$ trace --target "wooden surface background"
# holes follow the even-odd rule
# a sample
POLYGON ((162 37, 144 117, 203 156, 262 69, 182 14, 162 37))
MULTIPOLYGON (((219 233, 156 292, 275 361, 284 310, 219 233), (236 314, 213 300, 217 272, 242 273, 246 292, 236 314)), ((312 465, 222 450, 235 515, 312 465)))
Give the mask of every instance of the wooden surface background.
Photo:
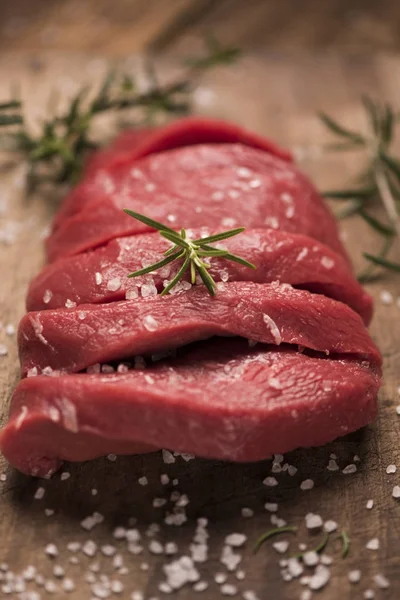
MULTIPOLYGON (((225 536, 233 531, 246 533, 248 540, 242 552, 246 580, 238 582, 232 574, 228 577, 241 591, 254 590, 261 600, 299 600, 302 586, 297 582, 284 583, 279 575, 278 556, 269 543, 256 557, 250 550, 258 535, 270 527, 270 514, 263 509, 264 502, 279 502, 279 517, 300 527, 299 537, 291 541, 290 553, 295 553, 299 540, 314 545, 320 536, 310 536, 304 528, 304 515, 312 511, 335 521, 348 532, 352 540, 349 558, 340 560, 338 543, 332 541, 327 553, 335 557, 330 584, 318 595, 325 600, 363 598, 364 589, 377 588, 372 577, 384 573, 392 584, 388 590, 377 590, 375 598, 397 599, 400 594, 400 505, 391 495, 393 486, 400 483, 400 474, 385 474, 388 464, 400 464, 399 436, 400 418, 397 414, 399 375, 399 305, 383 305, 379 295, 382 289, 391 291, 395 299, 400 293, 398 278, 391 277, 369 287, 377 300, 372 332, 385 357, 385 375, 379 419, 375 425, 320 449, 293 452, 286 459, 300 470, 294 477, 278 473, 279 486, 267 489, 261 482, 271 471, 271 461, 250 465, 234 465, 198 460, 186 463, 179 457, 174 465, 165 465, 159 453, 144 457, 99 460, 92 463, 65 467, 72 476, 63 482, 58 475, 45 483, 25 477, 3 466, 7 479, 0 483, 0 556, 16 574, 28 565, 35 565, 42 575, 51 579, 53 562, 62 564, 77 586, 72 598, 81 600, 94 597, 85 578, 89 565, 99 560, 103 574, 113 572, 108 558, 90 559, 79 553, 79 565, 68 564, 67 542, 93 540, 98 544, 116 544, 130 573, 118 577, 126 587, 121 597, 129 599, 131 590, 142 589, 146 599, 166 597, 157 588, 163 576, 162 567, 170 558, 149 553, 145 531, 150 522, 162 526, 156 540, 177 542, 180 554, 188 553, 197 517, 209 517, 210 559, 199 566, 204 579, 211 582, 203 597, 212 600, 221 597, 220 587, 213 581, 214 573, 226 571, 218 561, 225 536), (188 495, 187 522, 181 527, 166 526, 162 521, 169 507, 152 508, 153 497, 169 497, 174 488, 188 495), (143 553, 138 557, 126 551, 126 543, 114 541, 110 533, 115 523, 127 526, 130 517, 134 517, 145 539, 143 553), (341 470, 353 461, 354 454, 361 458, 357 473, 350 475, 326 470, 331 452, 336 453, 341 470), (80 520, 95 511, 102 513, 106 520, 89 533, 80 527, 80 520), (57 543, 61 557, 52 562, 43 551, 49 542, 57 543), (348 583, 348 571, 360 568, 363 580, 357 585, 348 583), (160 485, 160 473, 180 480, 177 487, 160 485), (299 486, 306 477, 315 480, 315 488, 304 493, 299 486), (381 542, 379 551, 366 550, 366 542, 377 536, 381 542), (35 490, 42 485, 46 490, 43 500, 34 500, 35 490), (243 506, 254 510, 253 518, 240 518, 243 506), (137 479, 146 474, 150 484, 142 488, 137 479), (374 499, 374 509, 364 508, 368 499, 374 499), (142 561, 149 563, 149 571, 140 571, 142 561), (45 509, 54 509, 54 516, 46 516, 45 509)), ((246 57, 237 66, 210 74, 200 85, 198 111, 236 120, 296 149, 302 165, 322 189, 349 179, 356 165, 348 156, 324 156, 320 146, 327 138, 314 113, 319 107, 353 124, 362 124, 358 95, 373 88, 377 94, 395 103, 400 83, 400 62, 395 58, 364 58, 312 57, 285 59, 267 56, 246 57)), ((13 170, 3 168, 0 195, 5 206, 0 232, 15 230, 15 239, 1 248, 0 258, 2 322, 16 325, 23 312, 26 284, 42 263, 42 237, 51 214, 51 204, 42 195, 26 200, 20 188, 22 165, 13 170)), ((108 67, 106 61, 77 55, 41 56, 32 63, 24 55, 7 57, 0 71, 2 97, 6 92, 9 73, 18 74, 33 117, 41 110, 49 89, 55 85, 71 87, 96 76, 108 67)), ((1 402, 5 408, 18 376, 15 337, 2 334, 1 341, 7 344, 9 355, 0 359, 1 402)), ((344 224, 348 245, 356 261, 362 249, 371 249, 375 241, 355 218, 344 224)), ((181 600, 200 596, 188 585, 176 595, 181 600)))
POLYGON ((146 51, 186 50, 196 42, 199 33, 212 29, 222 41, 239 43, 252 51, 320 50, 356 52, 400 51, 400 3, 396 0, 115 0, 0 0, 0 49, 34 51, 41 49, 60 51, 76 50, 124 57, 131 52, 146 51))
MULTIPOLYGON (((240 550, 244 581, 230 573, 227 581, 238 587, 236 598, 252 589, 260 600, 300 600, 304 588, 298 581, 282 582, 278 561, 282 557, 268 544, 255 556, 251 549, 258 535, 271 527, 270 514, 264 508, 264 502, 279 502, 278 516, 299 527, 298 537, 290 537, 289 557, 297 552, 299 541, 314 547, 322 535, 310 535, 304 526, 304 517, 310 511, 337 522, 352 538, 348 559, 340 560, 340 546, 333 536, 326 553, 334 558, 329 585, 312 597, 324 600, 362 600, 366 589, 374 590, 376 599, 397 600, 400 596, 400 505, 392 496, 393 485, 400 485, 400 418, 397 413, 400 362, 399 279, 393 276, 368 286, 377 301, 372 333, 386 360, 379 419, 373 426, 319 449, 295 451, 285 458, 299 469, 295 477, 277 473, 278 487, 265 487, 261 481, 271 473, 271 461, 246 466, 177 458, 175 464, 165 465, 160 454, 65 466, 71 477, 42 482, 24 477, 0 462, 0 597, 6 597, 3 560, 16 575, 32 564, 44 578, 57 583, 52 597, 84 600, 96 597, 87 577, 98 562, 101 573, 123 582, 124 590, 117 597, 128 600, 134 590, 143 590, 145 600, 169 597, 158 589, 164 566, 172 558, 149 552, 148 524, 161 526, 154 538, 161 542, 176 541, 180 555, 189 554, 198 517, 209 518, 209 559, 197 566, 209 588, 201 594, 188 585, 172 597, 182 600, 200 597, 210 600, 224 597, 213 576, 227 571, 219 561, 225 535, 238 531, 247 535, 247 543, 240 550), (115 545, 129 572, 119 575, 99 549, 94 559, 79 552, 77 565, 70 562, 69 541, 115 545), (163 523, 172 503, 154 509, 153 498, 168 498, 175 489, 188 496, 187 521, 179 528, 163 523), (128 526, 131 518, 143 536, 143 552, 138 557, 128 551, 126 542, 112 538, 114 525, 128 526), (53 574, 54 564, 61 564, 75 584, 75 592, 65 593, 53 574), (105 520, 88 533, 79 522, 95 511, 101 513, 105 520), (56 543, 60 556, 53 561, 43 551, 48 543, 56 543), (382 573, 391 581, 389 589, 379 589, 373 577, 382 573), (355 454, 360 457, 356 474, 344 475, 342 469, 352 463, 355 454), (331 453, 337 454, 340 470, 332 473, 326 469, 331 453), (361 583, 350 584, 347 573, 355 568, 362 571, 361 583), (379 297, 383 289, 392 293, 395 302, 386 306, 379 297), (308 492, 301 491, 299 483, 310 477, 316 486, 308 492), (376 537, 381 543, 378 551, 367 550, 367 541, 376 537), (254 517, 241 518, 241 508, 252 508, 254 517), (386 466, 396 463, 399 473, 386 474, 386 466), (159 475, 169 473, 170 484, 162 486, 159 475), (42 499, 33 499, 40 486, 46 490, 42 499), (365 508, 368 499, 375 500, 371 511, 365 508), (137 483, 146 474, 148 486, 137 483)), ((221 39, 245 45, 251 52, 235 67, 216 71, 201 81, 195 96, 197 111, 234 120, 267 135, 295 150, 302 168, 311 175, 321 189, 345 183, 357 169, 357 157, 323 154, 322 144, 328 139, 314 113, 320 108, 354 125, 363 125, 359 97, 364 91, 398 104, 400 85, 400 58, 395 55, 370 54, 371 50, 399 50, 399 2, 291 1, 235 1, 141 0, 96 1, 2 0, 0 14, 0 98, 7 97, 10 81, 20 80, 32 119, 44 114, 50 89, 61 89, 66 99, 81 83, 98 79, 107 70, 108 60, 122 58, 126 70, 138 69, 137 52, 146 49, 161 52, 160 69, 168 69, 172 59, 198 47, 198 34, 211 26, 221 39), (324 53, 325 50, 350 50, 353 54, 324 53)), ((0 173, 0 321, 16 326, 23 312, 26 284, 43 262, 42 241, 54 207, 44 195, 26 199, 21 188, 23 164, 11 169, 2 162, 0 173)), ((0 358, 0 402, 4 422, 10 395, 19 377, 15 337, 0 329, 0 342, 8 347, 8 355, 0 358)), ((359 269, 361 250, 373 248, 377 242, 356 218, 342 224, 347 244, 359 269)), ((52 593, 33 583, 26 585, 46 599, 52 593)))

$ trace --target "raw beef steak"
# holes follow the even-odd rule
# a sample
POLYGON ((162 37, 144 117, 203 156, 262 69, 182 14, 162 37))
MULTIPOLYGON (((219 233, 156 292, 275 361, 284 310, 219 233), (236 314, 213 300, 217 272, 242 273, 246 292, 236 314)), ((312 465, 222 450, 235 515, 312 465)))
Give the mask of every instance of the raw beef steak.
POLYGON ((23 376, 33 369, 78 372, 96 363, 103 363, 143 354, 155 354, 196 341, 216 336, 239 336, 267 344, 289 343, 328 354, 352 354, 363 360, 380 364, 380 356, 359 316, 344 304, 303 290, 297 290, 286 284, 258 284, 246 282, 218 283, 217 296, 211 297, 204 286, 194 286, 188 291, 177 295, 157 296, 100 305, 82 305, 76 308, 51 310, 29 313, 21 320, 18 339, 23 376))
POLYGON ((248 347, 246 340, 221 340, 202 342, 198 347, 187 349, 183 357, 158 363, 146 369, 107 375, 67 375, 59 377, 38 376, 23 380, 17 388, 11 403, 10 420, 1 435, 0 446, 6 458, 21 471, 31 475, 48 476, 60 466, 62 460, 81 461, 112 453, 123 454, 142 452, 159 446, 210 458, 239 461, 255 461, 302 446, 307 447, 323 444, 369 423, 376 417, 380 370, 352 357, 329 358, 298 353, 293 347, 248 347))

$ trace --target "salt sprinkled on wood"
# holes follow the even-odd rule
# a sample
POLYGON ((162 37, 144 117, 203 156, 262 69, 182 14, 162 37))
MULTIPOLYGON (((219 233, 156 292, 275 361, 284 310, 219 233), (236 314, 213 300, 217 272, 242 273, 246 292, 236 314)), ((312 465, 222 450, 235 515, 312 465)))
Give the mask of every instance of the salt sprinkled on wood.
POLYGON ((361 578, 361 571, 359 570, 353 570, 348 573, 348 578, 349 582, 354 584, 359 582, 361 578))
POLYGON ((314 487, 314 481, 311 479, 305 479, 307 480, 302 481, 300 485, 301 490, 305 491, 310 490, 314 487))
POLYGON ((373 538, 367 542, 366 547, 369 550, 375 551, 379 549, 380 545, 380 543, 378 538, 373 538))

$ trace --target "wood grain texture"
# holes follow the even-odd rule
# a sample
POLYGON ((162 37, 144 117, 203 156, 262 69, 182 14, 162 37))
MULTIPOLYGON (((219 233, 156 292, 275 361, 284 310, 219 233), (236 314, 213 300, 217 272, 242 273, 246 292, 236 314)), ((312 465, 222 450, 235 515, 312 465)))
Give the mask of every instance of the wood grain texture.
POLYGON ((71 0, 2 0, 0 14, 0 50, 14 50, 36 51, 40 49, 59 51, 91 51, 115 57, 150 49, 163 52, 173 47, 190 46, 205 30, 212 30, 222 41, 234 42, 254 51, 267 49, 276 51, 321 49, 371 52, 379 50, 394 51, 400 49, 400 3, 396 0, 301 0, 192 0, 71 0))
MULTIPOLYGON (((348 559, 340 560, 340 546, 333 538, 326 553, 335 557, 330 584, 316 597, 326 600, 362 598, 365 588, 377 589, 372 576, 383 572, 392 584, 388 590, 376 590, 376 598, 396 600, 400 597, 400 504, 392 498, 392 487, 400 482, 400 474, 386 475, 387 464, 400 464, 400 418, 394 409, 399 402, 400 333, 399 306, 382 304, 379 295, 382 289, 390 290, 395 298, 400 295, 399 280, 392 276, 368 287, 376 299, 376 314, 371 331, 385 357, 385 376, 379 417, 375 425, 321 448, 293 452, 285 458, 299 469, 295 476, 276 474, 279 485, 271 489, 261 484, 271 469, 271 461, 248 465, 234 465, 197 459, 188 463, 179 457, 173 465, 164 465, 160 454, 66 466, 72 477, 62 482, 59 475, 44 483, 18 474, 2 463, 8 480, 0 483, 0 563, 5 560, 16 574, 31 563, 46 577, 52 578, 52 561, 43 553, 46 543, 56 543, 61 554, 58 561, 75 581, 76 589, 71 595, 58 591, 55 597, 82 600, 93 597, 85 577, 89 565, 98 559, 103 573, 112 574, 111 561, 100 554, 93 560, 79 553, 79 565, 68 564, 67 542, 93 540, 98 544, 116 544, 130 573, 118 576, 126 588, 120 597, 128 600, 133 589, 143 590, 147 599, 168 597, 157 589, 163 577, 162 567, 170 559, 149 553, 145 531, 150 522, 162 525, 156 538, 162 542, 177 541, 180 555, 188 553, 198 516, 209 518, 209 561, 198 566, 203 578, 211 583, 204 594, 197 594, 187 585, 174 597, 185 600, 196 597, 214 600, 221 597, 219 586, 213 580, 215 573, 226 571, 218 561, 225 536, 234 531, 248 535, 241 565, 246 572, 245 581, 237 581, 232 573, 228 578, 241 591, 253 589, 261 600, 299 600, 302 586, 297 582, 284 583, 279 575, 278 555, 269 543, 255 556, 250 549, 260 533, 270 528, 270 514, 263 509, 265 502, 279 502, 279 517, 300 527, 299 536, 291 539, 289 556, 297 551, 296 539, 314 545, 320 536, 310 536, 304 526, 304 515, 311 511, 338 522, 353 539, 348 559), (168 497, 175 488, 189 496, 187 510, 188 520, 181 528, 164 525, 163 516, 167 507, 152 508, 153 497, 168 497), (135 518, 145 540, 143 553, 138 557, 126 550, 126 543, 114 541, 109 533, 116 524, 127 526, 128 518, 135 518), (336 453, 341 470, 358 454, 361 459, 356 474, 350 475, 326 470, 330 454, 336 453), (89 533, 80 527, 79 521, 94 511, 102 513, 106 520, 89 533), (361 568, 363 580, 355 586, 348 583, 348 571, 361 568), (381 542, 379 552, 366 550, 366 542, 377 536, 381 542), (316 486, 308 492, 301 491, 299 482, 312 477, 316 486), (43 500, 33 500, 34 491, 42 484, 46 491, 43 500), (254 517, 246 519, 240 517, 243 506, 254 510, 254 517), (171 483, 162 487, 159 475, 168 472, 171 483), (146 474, 150 484, 141 487, 137 479, 146 474), (374 499, 374 508, 369 511, 364 508, 368 499, 374 499), (55 509, 55 515, 46 517, 44 508, 55 509), (139 569, 144 560, 149 564, 149 571, 139 569), (176 487, 171 484, 175 477, 180 481, 176 487)), ((352 124, 362 122, 358 96, 367 90, 396 103, 400 86, 400 59, 396 57, 367 57, 299 56, 289 59, 279 56, 261 55, 246 58, 232 69, 215 72, 202 81, 198 109, 205 113, 232 119, 269 136, 286 145, 302 150, 301 167, 313 177, 321 189, 341 184, 355 172, 357 161, 348 155, 321 156, 321 145, 327 138, 314 113, 321 108, 352 124)), ((47 197, 24 198, 16 171, 2 168, 0 194, 7 207, 0 220, 0 232, 13 221, 16 241, 0 248, 1 322, 16 325, 24 310, 24 297, 27 283, 43 261, 41 237, 53 211, 47 197)), ((27 56, 23 54, 4 56, 0 68, 0 98, 5 96, 10 73, 22 81, 22 95, 28 99, 31 115, 42 112, 49 89, 57 85, 72 92, 77 83, 100 75, 107 67, 106 61, 78 55, 27 56)), ((5 420, 7 403, 18 376, 15 337, 7 337, 2 330, 0 342, 8 344, 9 356, 0 358, 1 401, 5 420)), ((343 224, 349 248, 359 267, 361 250, 374 248, 376 241, 356 218, 343 224)))

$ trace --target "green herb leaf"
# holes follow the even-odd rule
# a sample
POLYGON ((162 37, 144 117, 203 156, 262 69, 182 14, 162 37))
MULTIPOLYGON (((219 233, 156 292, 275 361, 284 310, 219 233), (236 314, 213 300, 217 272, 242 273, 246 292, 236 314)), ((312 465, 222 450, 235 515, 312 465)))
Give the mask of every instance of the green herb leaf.
POLYGON ((375 230, 382 235, 387 236, 391 236, 395 235, 395 230, 389 226, 382 223, 377 219, 371 215, 366 212, 364 208, 360 208, 359 214, 365 221, 369 225, 375 230))
POLYGON ((350 544, 350 539, 346 531, 344 529, 340 534, 340 538, 342 542, 342 553, 341 555, 344 560, 347 556, 349 552, 350 544))
POLYGON ((169 232, 170 234, 177 235, 175 230, 172 229, 157 221, 129 209, 122 209, 126 214, 148 226, 159 231, 169 232))
POLYGON ((400 263, 396 263, 380 256, 376 256, 368 253, 363 253, 363 255, 366 259, 374 264, 385 268, 391 271, 395 272, 400 273, 400 263))
POLYGON ((237 235, 245 230, 245 228, 241 227, 216 234, 202 238, 197 239, 192 242, 198 245, 204 246, 202 245, 206 244, 224 240, 237 235))
POLYGON ((184 256, 184 251, 180 251, 173 254, 160 261, 149 266, 131 273, 127 276, 130 278, 141 276, 152 272, 156 270, 160 269, 173 261, 178 259, 184 256))
POLYGON ((268 531, 260 536, 257 540, 252 551, 256 554, 260 548, 265 542, 271 538, 284 533, 297 533, 297 526, 282 526, 284 527, 275 528, 268 531))
POLYGON ((22 116, 14 114, 0 114, 0 126, 7 126, 11 125, 22 124, 23 120, 22 116))
POLYGON ((323 196, 330 199, 338 199, 342 200, 347 199, 356 199, 354 198, 366 199, 370 197, 375 193, 375 189, 371 188, 366 188, 364 189, 353 189, 335 190, 331 190, 323 192, 323 196))
POLYGON ((343 209, 334 213, 337 219, 340 220, 344 219, 354 214, 358 214, 360 210, 364 205, 364 201, 360 199, 356 199, 352 200, 349 200, 346 204, 343 209))
POLYGON ((172 288, 176 286, 176 284, 180 281, 187 269, 189 265, 190 261, 190 257, 191 256, 187 255, 181 267, 178 271, 176 275, 164 289, 161 293, 162 297, 163 296, 169 293, 172 288))
POLYGON ((364 137, 357 133, 353 131, 347 129, 338 123, 330 117, 324 113, 320 111, 319 116, 321 120, 330 131, 335 134, 348 139, 352 141, 355 145, 364 145, 365 141, 364 137))

